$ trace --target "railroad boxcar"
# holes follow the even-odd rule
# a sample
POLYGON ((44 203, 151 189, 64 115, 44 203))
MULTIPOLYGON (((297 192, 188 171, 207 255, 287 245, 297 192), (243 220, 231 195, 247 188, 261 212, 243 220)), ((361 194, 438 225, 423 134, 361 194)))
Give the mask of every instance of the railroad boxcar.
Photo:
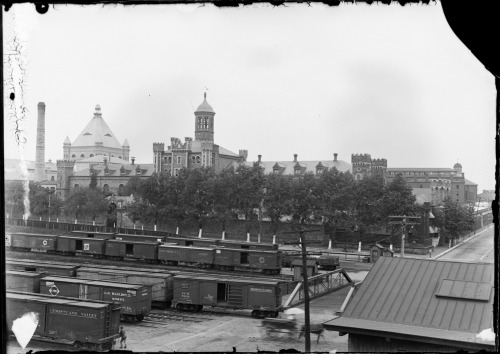
POLYGON ((76 277, 76 269, 80 267, 80 265, 69 263, 58 262, 40 261, 32 260, 10 259, 6 259, 6 269, 9 270, 25 271, 30 272, 44 273, 48 276, 59 276, 76 277))
POLYGON ((99 258, 103 257, 105 251, 106 239, 96 238, 90 238, 83 236, 60 236, 58 239, 57 249, 57 253, 68 255, 82 254, 87 255, 91 255, 94 257, 99 258))
POLYGON ((57 246, 58 236, 56 235, 32 234, 30 233, 11 233, 11 249, 16 250, 28 251, 35 250, 40 251, 44 251, 48 253, 55 253, 57 246))
POLYGON ((282 298, 280 282, 275 280, 267 280, 244 277, 235 277, 221 278, 216 276, 202 275, 197 276, 193 275, 178 275, 174 277, 174 283, 173 302, 176 308, 184 310, 195 311, 199 311, 205 306, 252 310, 252 316, 257 317, 276 317, 281 310, 282 302, 282 298))
POLYGON ((71 231, 70 237, 71 236, 84 237, 89 238, 93 238, 110 239, 114 238, 115 233, 97 232, 92 231, 88 231, 74 230, 76 231, 71 231))
POLYGON ((32 339, 65 343, 69 342, 77 347, 96 351, 111 350, 115 339, 119 337, 120 307, 116 304, 102 301, 82 300, 62 297, 56 298, 44 295, 14 292, 6 292, 6 321, 10 332, 15 320, 31 313, 38 319, 38 324, 32 339))
POLYGON ((264 250, 275 251, 279 248, 278 244, 267 243, 249 242, 233 240, 217 240, 216 244, 219 247, 233 248, 237 248, 255 250, 264 250))
POLYGON ((156 263, 158 259, 158 250, 159 242, 143 242, 120 240, 107 240, 105 248, 105 256, 109 258, 122 260, 126 257, 131 258, 144 260, 152 263, 156 263))
POLYGON ((126 320, 134 320, 141 321, 147 313, 151 310, 152 298, 151 285, 131 284, 117 282, 93 280, 80 278, 58 277, 43 277, 40 283, 40 292, 43 294, 49 294, 55 296, 59 296, 74 297, 82 299, 88 299, 115 302, 121 304, 121 315, 126 320))
POLYGON ((48 275, 44 273, 37 273, 33 272, 21 271, 6 270, 5 274, 6 290, 11 291, 25 292, 34 293, 40 293, 40 279, 48 275))
POLYGON ((163 243, 165 242, 167 237, 165 236, 139 235, 135 234, 115 234, 113 239, 120 240, 132 241, 141 242, 148 242, 159 243, 157 242, 163 243))
POLYGON ((141 284, 148 284, 152 285, 152 305, 159 307, 170 307, 173 294, 173 274, 156 272, 152 273, 152 271, 148 269, 144 269, 130 270, 128 267, 123 269, 106 267, 107 268, 81 267, 77 271, 77 277, 96 280, 106 280, 126 283, 141 284))
POLYGON ((260 270, 265 274, 280 274, 282 265, 281 255, 282 256, 280 251, 269 251, 223 248, 216 248, 215 252, 214 263, 215 268, 226 270, 234 270, 234 268, 242 268, 260 270))
POLYGON ((201 268, 211 268, 214 262, 215 248, 183 246, 175 245, 168 245, 164 244, 159 246, 158 251, 158 260, 169 265, 176 265, 180 264, 193 266, 197 266, 201 268))

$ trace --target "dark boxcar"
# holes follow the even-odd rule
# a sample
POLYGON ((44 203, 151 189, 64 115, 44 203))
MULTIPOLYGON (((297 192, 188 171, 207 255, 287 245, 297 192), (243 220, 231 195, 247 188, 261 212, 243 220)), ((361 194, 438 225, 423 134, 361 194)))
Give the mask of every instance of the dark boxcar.
POLYGON ((217 245, 222 247, 231 248, 238 248, 254 250, 268 250, 272 251, 274 250, 278 250, 278 244, 266 243, 249 242, 233 240, 217 240, 217 245))
POLYGON ((152 298, 151 285, 129 284, 124 283, 77 278, 53 277, 46 277, 41 279, 40 290, 41 294, 49 294, 53 296, 59 296, 74 297, 82 299, 89 299, 116 302, 121 305, 121 315, 127 320, 136 320, 141 321, 144 317, 151 309, 152 298))
POLYGON ((233 270, 235 267, 259 270, 266 274, 279 274, 281 270, 281 251, 264 251, 226 248, 216 248, 214 260, 214 264, 216 268, 227 270, 233 270))
POLYGON ((11 233, 11 249, 30 250, 41 250, 46 252, 51 253, 55 252, 57 246, 57 242, 58 236, 54 235, 33 234, 27 233, 11 233))
POLYGON ((134 241, 139 242, 149 242, 158 243, 158 242, 162 243, 166 241, 166 236, 156 236, 146 235, 126 234, 116 234, 114 235, 114 239, 119 240, 134 241))
POLYGON ((248 309, 252 310, 252 316, 276 317, 281 308, 281 287, 279 281, 240 277, 222 278, 215 276, 202 275, 198 276, 188 275, 178 275, 174 277, 174 285, 173 302, 177 308, 186 310, 197 311, 201 310, 203 306, 224 307, 236 309, 248 309))
POLYGON ((145 260, 153 263, 157 261, 158 257, 158 242, 140 242, 120 240, 107 240, 106 244, 105 253, 106 256, 112 258, 122 259, 126 257, 145 260))
POLYGON ((106 239, 92 238, 83 237, 79 236, 60 236, 58 240, 57 251, 58 253, 74 255, 75 254, 82 254, 91 255, 99 258, 103 256, 105 249, 106 239))
POLYGON ((114 233, 97 232, 89 231, 84 231, 76 230, 78 231, 73 231, 71 232, 71 236, 83 237, 90 238, 111 239, 114 238, 114 233))
POLYGON ((152 274, 151 270, 140 270, 101 268, 80 267, 77 272, 77 277, 96 280, 106 280, 126 283, 141 284, 148 284, 152 285, 152 301, 153 305, 161 307, 170 307, 173 294, 173 275, 171 274, 157 272, 152 274))
POLYGON ((159 245, 158 254, 158 260, 169 265, 174 265, 181 264, 201 267, 202 268, 211 268, 214 260, 214 255, 215 249, 213 248, 170 245, 164 245, 159 245))
POLYGON ((22 260, 6 259, 6 269, 12 270, 32 272, 43 273, 47 275, 75 277, 76 275, 76 269, 80 267, 80 265, 70 263, 56 262, 43 261, 29 260, 22 260))
POLYGON ((113 342, 119 335, 120 307, 115 304, 101 301, 81 300, 70 298, 54 298, 46 295, 6 292, 6 319, 9 330, 11 329, 15 320, 27 315, 31 315, 39 320, 33 339, 42 339, 57 342, 70 341, 78 347, 99 351, 112 349, 113 342))
POLYGON ((20 271, 7 270, 5 273, 6 289, 9 291, 14 291, 34 293, 40 293, 40 278, 41 278, 47 275, 44 273, 36 273, 32 272, 20 271))

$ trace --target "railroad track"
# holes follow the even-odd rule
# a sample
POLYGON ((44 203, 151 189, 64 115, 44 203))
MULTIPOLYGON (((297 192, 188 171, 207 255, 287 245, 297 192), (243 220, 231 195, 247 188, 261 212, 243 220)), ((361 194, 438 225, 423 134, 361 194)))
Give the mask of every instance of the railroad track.
POLYGON ((274 275, 267 275, 259 272, 251 271, 225 271, 213 269, 207 269, 176 266, 169 266, 162 264, 153 264, 134 260, 126 259, 120 262, 112 260, 82 256, 70 256, 49 254, 42 252, 29 252, 6 250, 6 256, 19 261, 19 255, 26 259, 59 262, 63 261, 67 263, 82 264, 87 267, 97 267, 101 265, 107 265, 115 267, 137 267, 140 263, 140 268, 159 270, 163 270, 173 274, 205 273, 211 275, 217 274, 224 275, 232 275, 242 277, 265 278, 271 280, 288 281, 292 281, 293 276, 284 274, 274 275), (92 263, 87 262, 92 259, 92 263))

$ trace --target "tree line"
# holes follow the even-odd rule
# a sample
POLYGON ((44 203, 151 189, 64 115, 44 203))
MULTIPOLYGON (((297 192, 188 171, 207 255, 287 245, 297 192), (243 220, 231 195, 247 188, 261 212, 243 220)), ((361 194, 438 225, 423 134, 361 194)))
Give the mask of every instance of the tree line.
MULTIPOLYGON (((411 189, 401 177, 397 177, 390 184, 385 184, 383 176, 375 174, 356 181, 350 172, 341 172, 335 169, 326 170, 319 174, 307 173, 299 177, 279 174, 265 174, 257 164, 253 166, 240 165, 235 168, 226 169, 217 174, 210 168, 182 169, 177 177, 164 173, 156 173, 144 181, 135 176, 130 178, 124 190, 124 195, 133 195, 133 201, 125 207, 124 213, 131 221, 146 224, 156 224, 174 221, 180 224, 186 222, 196 223, 200 228, 208 221, 220 224, 223 231, 228 220, 243 219, 248 230, 254 227, 263 219, 269 222, 275 234, 283 222, 293 225, 323 225, 329 229, 355 231, 362 233, 377 233, 381 230, 387 231, 390 215, 423 215, 423 206, 417 204, 411 189)), ((97 176, 92 176, 89 187, 76 187, 65 201, 31 181, 29 185, 29 198, 30 212, 37 216, 58 216, 62 214, 84 221, 107 220, 109 208, 108 196, 97 185, 97 176)), ((457 237, 465 231, 472 230, 474 223, 474 211, 472 206, 459 204, 447 198, 442 206, 432 210, 435 216, 434 225, 445 229, 450 237, 457 237)), ((6 189, 6 212, 16 216, 25 211, 23 182, 13 182, 6 189)))

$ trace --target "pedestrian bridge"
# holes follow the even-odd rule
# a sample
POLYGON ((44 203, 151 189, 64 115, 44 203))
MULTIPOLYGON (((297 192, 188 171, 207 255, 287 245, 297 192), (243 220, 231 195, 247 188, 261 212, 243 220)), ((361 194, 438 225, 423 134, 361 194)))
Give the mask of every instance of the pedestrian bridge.
MULTIPOLYGON (((354 286, 354 283, 344 269, 338 269, 330 272, 318 274, 308 278, 308 283, 309 299, 312 300, 349 286, 354 286)), ((299 305, 305 302, 305 298, 303 281, 300 281, 283 305, 284 310, 285 309, 299 305)))

